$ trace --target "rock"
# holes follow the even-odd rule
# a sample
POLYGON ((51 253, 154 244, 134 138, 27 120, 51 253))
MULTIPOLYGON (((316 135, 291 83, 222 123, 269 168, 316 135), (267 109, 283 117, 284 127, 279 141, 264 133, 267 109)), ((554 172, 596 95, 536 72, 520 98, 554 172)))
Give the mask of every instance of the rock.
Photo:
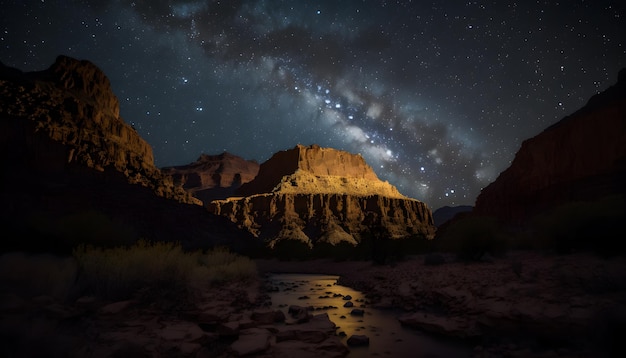
POLYGON ((363 309, 352 309, 350 313, 351 315, 356 316, 363 316, 365 312, 363 309))
POLYGON ((195 323, 184 321, 177 321, 175 322, 163 322, 163 326, 158 335, 163 339, 170 341, 183 341, 193 343, 202 343, 205 337, 204 331, 195 323))
POLYGON ((247 356, 264 352, 270 347, 270 339, 272 335, 268 330, 259 328, 249 328, 251 329, 241 330, 238 340, 231 344, 230 348, 235 355, 239 356, 247 356))
POLYGON ((216 331, 219 336, 226 337, 230 337, 239 335, 240 328, 239 323, 240 322, 234 321, 229 321, 231 322, 226 322, 219 324, 216 330, 216 331))
POLYGON ((626 180, 626 125, 624 120, 626 113, 626 69, 622 69, 616 84, 591 98, 586 105, 574 113, 562 119, 534 137, 526 140, 522 144, 510 166, 498 176, 496 180, 483 189, 477 198, 473 212, 477 215, 489 215, 516 226, 528 223, 534 216, 568 202, 587 201, 612 195, 621 195, 623 200, 623 184, 626 180))
POLYGON ((311 317, 307 322, 295 324, 276 326, 276 346, 272 348, 274 356, 281 356, 286 353, 286 356, 337 357, 344 357, 348 352, 346 348, 341 342, 336 335, 337 326, 332 322, 327 314, 323 313, 311 317))
POLYGON ((368 346, 369 344, 369 337, 365 335, 351 335, 347 340, 347 344, 350 346, 368 346))
MULTIPOLYGON (((22 133, 11 131, 36 141, 40 145, 29 148, 43 159, 35 164, 40 170, 57 171, 69 164, 81 165, 107 175, 120 174, 127 182, 152 189, 155 194, 190 204, 199 204, 198 200, 176 185, 155 166, 151 146, 128 124, 120 116, 119 103, 111 88, 109 80, 103 72, 91 62, 86 60, 81 61, 65 56, 58 56, 54 64, 45 71, 27 73, 11 78, 0 78, 0 115, 3 119, 3 133, 9 125, 22 128, 22 133)), ((14 154, 24 154, 24 147, 16 147, 14 154)))
POLYGON ((450 316, 439 316, 421 312, 417 312, 399 317, 401 324, 414 328, 423 330, 428 332, 435 333, 447 336, 462 338, 473 338, 481 335, 473 322, 467 320, 472 318, 458 316, 454 317, 450 316))
POLYGON ((261 324, 270 324, 284 322, 286 318, 284 314, 281 310, 270 310, 266 311, 253 311, 251 315, 251 319, 261 324))
POLYGON ((0 151, 0 159, 11 175, 6 176, 0 189, 3 204, 0 212, 6 232, 19 232, 30 239, 8 238, 2 242, 7 249, 69 252, 80 242, 100 246, 128 245, 141 238, 150 241, 177 241, 187 248, 205 248, 227 244, 233 251, 254 250, 260 246, 248 232, 239 229, 228 219, 209 214, 198 199, 155 166, 152 149, 133 127, 120 116, 118 101, 105 74, 92 62, 59 55, 53 65, 43 71, 25 72, 0 66, 0 151), (33 225, 33 217, 37 217, 41 224, 33 225), (26 187, 31 189, 18 192, 16 187, 26 187))
POLYGON ((276 357, 287 357, 310 358, 339 358, 346 357, 350 352, 348 348, 344 345, 338 337, 332 336, 319 343, 310 343, 293 340, 281 341, 271 348, 271 356, 276 357))
POLYGON ((354 305, 352 301, 350 301, 346 302, 343 306, 344 307, 353 307, 353 305, 354 305))
POLYGON ((288 309, 288 312, 291 316, 294 319, 298 322, 302 322, 307 321, 310 317, 309 311, 307 307, 299 306, 295 305, 291 305, 288 309))
POLYGON ((226 217, 255 236, 264 240, 270 248, 285 240, 298 240, 310 247, 319 243, 356 245, 374 232, 385 232, 386 237, 397 239, 416 237, 427 239, 434 237, 434 225, 431 211, 423 202, 403 196, 392 184, 380 181, 361 156, 329 148, 297 145, 294 149, 279 152, 260 165, 259 172, 255 179, 242 185, 236 193, 237 197, 212 201, 207 209, 214 214, 226 217))
POLYGON ((468 205, 462 205, 460 206, 456 206, 452 207, 448 206, 444 206, 435 210, 433 213, 433 218, 435 226, 439 227, 448 221, 456 216, 457 214, 469 212, 474 208, 468 205))
POLYGON ((218 155, 212 155, 202 154, 195 162, 185 165, 160 168, 164 174, 171 176, 176 184, 180 184, 187 191, 200 200, 206 205, 214 200, 225 199, 234 195, 236 189, 255 178, 259 170, 259 165, 256 161, 246 160, 230 153, 225 152, 218 155))
POLYGON ((100 313, 105 314, 116 314, 122 312, 135 303, 135 302, 131 300, 127 300, 125 301, 121 301, 108 304, 100 308, 100 313))

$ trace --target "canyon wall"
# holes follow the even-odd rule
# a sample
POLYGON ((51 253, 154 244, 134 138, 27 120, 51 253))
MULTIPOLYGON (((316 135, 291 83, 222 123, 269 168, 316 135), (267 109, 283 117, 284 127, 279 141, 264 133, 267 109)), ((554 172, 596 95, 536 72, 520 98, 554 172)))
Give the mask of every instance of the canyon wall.
POLYGON ((617 83, 603 92, 592 97, 584 107, 551 126, 536 136, 523 142, 509 168, 502 172, 496 180, 482 190, 476 201, 474 210, 474 214, 495 216, 504 222, 515 225, 524 225, 532 218, 565 203, 580 201, 593 201, 599 198, 612 196, 624 199, 624 183, 626 183, 626 69, 622 69, 619 74, 617 83))
POLYGON ((316 145, 306 146, 298 145, 292 149, 279 152, 261 165, 257 177, 237 190, 235 197, 211 202, 208 206, 210 212, 224 216, 261 239, 270 247, 283 240, 295 239, 311 246, 323 242, 335 245, 341 242, 347 242, 355 246, 365 238, 375 236, 380 239, 432 239, 435 230, 431 211, 424 203, 404 196, 391 184, 379 180, 374 172, 361 156, 329 148, 322 148, 316 145))

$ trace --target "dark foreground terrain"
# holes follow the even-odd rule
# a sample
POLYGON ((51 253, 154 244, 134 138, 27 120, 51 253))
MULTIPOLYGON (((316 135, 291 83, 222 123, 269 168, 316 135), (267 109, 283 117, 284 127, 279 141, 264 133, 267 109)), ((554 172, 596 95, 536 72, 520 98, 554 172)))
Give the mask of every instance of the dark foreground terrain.
POLYGON ((398 317, 402 324, 434 334, 462 340, 472 345, 474 357, 620 357, 625 350, 621 340, 626 328, 626 260, 622 257, 603 258, 589 254, 556 255, 516 250, 504 256, 473 263, 458 262, 446 254, 417 255, 392 264, 376 265, 369 261, 343 261, 321 260, 299 261, 255 260, 258 275, 228 282, 198 283, 185 287, 146 287, 123 299, 102 298, 95 295, 78 295, 73 288, 77 275, 75 263, 72 259, 41 255, 5 254, 0 261, 3 287, 0 297, 0 331, 3 341, 2 355, 9 357, 55 356, 98 357, 132 356, 137 357, 229 357, 242 356, 283 357, 346 357, 350 350, 335 334, 335 327, 326 314, 269 310, 264 274, 272 272, 321 273, 339 275, 339 283, 363 291, 368 299, 365 306, 400 309, 398 317), (7 271, 5 266, 26 267, 26 260, 30 263, 29 269, 7 271), (285 324, 286 316, 291 323, 298 314, 298 324, 285 324))

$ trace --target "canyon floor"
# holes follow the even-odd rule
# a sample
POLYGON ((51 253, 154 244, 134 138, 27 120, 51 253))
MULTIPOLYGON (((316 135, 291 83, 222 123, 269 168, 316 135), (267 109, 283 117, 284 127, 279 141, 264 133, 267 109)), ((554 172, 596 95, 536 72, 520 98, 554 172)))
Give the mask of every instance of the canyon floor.
MULTIPOLYGON (((260 274, 257 280, 197 288, 191 293, 179 291, 140 290, 132 298, 114 301, 88 296, 64 298, 58 293, 64 289, 44 280, 36 283, 38 288, 49 284, 48 293, 28 295, 22 283, 4 281, 0 293, 0 354, 9 357, 110 357, 123 356, 146 357, 348 357, 350 350, 335 333, 334 325, 324 313, 270 309, 268 304, 269 292, 264 277, 270 273, 313 273, 339 276, 338 284, 361 291, 366 295, 365 307, 393 310, 403 325, 449 339, 461 341, 470 346, 473 357, 601 357, 626 356, 623 340, 626 327, 626 257, 602 258, 588 254, 555 255, 533 252, 515 251, 504 256, 471 263, 457 262, 452 255, 438 254, 410 256, 401 261, 384 265, 376 265, 369 261, 344 261, 322 260, 297 261, 255 260, 260 274), (296 319, 299 324, 285 324, 296 319)), ((68 268, 66 259, 59 259, 51 266, 68 268)))
POLYGON ((601 258, 595 255, 583 253, 560 255, 526 251, 514 251, 503 256, 470 263, 456 261, 452 255, 438 254, 412 256, 393 264, 377 265, 367 261, 353 261, 335 262, 330 260, 294 261, 258 260, 257 264, 261 272, 327 273, 340 276, 338 283, 364 292, 369 300, 368 304, 380 308, 399 309, 398 318, 404 325, 446 337, 458 338, 473 346, 473 356, 478 357, 602 357, 625 356, 626 348, 621 340, 626 332, 626 257, 601 258))

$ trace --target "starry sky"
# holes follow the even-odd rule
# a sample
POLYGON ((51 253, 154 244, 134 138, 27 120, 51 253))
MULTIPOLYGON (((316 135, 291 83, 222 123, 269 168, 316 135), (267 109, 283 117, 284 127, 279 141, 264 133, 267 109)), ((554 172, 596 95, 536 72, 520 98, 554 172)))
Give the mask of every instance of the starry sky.
POLYGON ((59 54, 92 61, 106 73, 120 102, 121 115, 152 146, 157 167, 190 164, 202 154, 218 154, 225 151, 262 163, 278 151, 292 148, 297 144, 316 144, 361 154, 382 180, 387 180, 406 195, 426 203, 433 210, 446 205, 473 205, 479 192, 509 166, 522 142, 583 106, 591 96, 616 83, 618 71, 626 65, 626 10, 620 1, 595 0, 541 1, 382 1, 178 0, 160 1, 116 0, 108 1, 44 0, 0 1, 0 62, 27 72, 47 69, 59 54))

